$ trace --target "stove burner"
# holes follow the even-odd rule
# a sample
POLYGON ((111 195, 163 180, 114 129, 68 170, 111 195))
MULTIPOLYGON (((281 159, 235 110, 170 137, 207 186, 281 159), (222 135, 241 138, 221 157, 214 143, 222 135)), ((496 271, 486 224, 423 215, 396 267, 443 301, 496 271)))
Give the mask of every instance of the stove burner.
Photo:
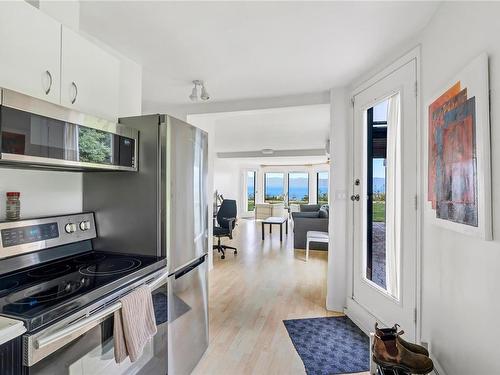
POLYGON ((65 273, 71 269, 71 266, 66 264, 62 264, 58 263, 60 264, 54 264, 39 268, 35 269, 32 271, 28 272, 28 276, 33 277, 39 278, 42 277, 52 277, 60 275, 65 273))
POLYGON ((141 266, 142 262, 136 258, 120 259, 114 258, 116 259, 107 259, 102 262, 98 264, 93 264, 86 267, 84 266, 79 269, 79 272, 84 275, 91 276, 107 276, 127 272, 131 272, 141 266))
MULTIPOLYGON (((30 291, 27 291, 25 297, 21 299, 16 301, 12 301, 11 298, 7 297, 8 302, 15 305, 24 305, 35 306, 39 304, 58 299, 65 298, 77 292, 84 285, 80 282, 70 281, 50 288, 38 294, 33 295, 29 295, 30 291)), ((13 295, 12 298, 16 298, 13 295)))
POLYGON ((87 254, 89 255, 84 255, 76 258, 75 257, 74 262, 79 264, 88 263, 95 263, 103 261, 106 257, 106 255, 102 254, 87 254))

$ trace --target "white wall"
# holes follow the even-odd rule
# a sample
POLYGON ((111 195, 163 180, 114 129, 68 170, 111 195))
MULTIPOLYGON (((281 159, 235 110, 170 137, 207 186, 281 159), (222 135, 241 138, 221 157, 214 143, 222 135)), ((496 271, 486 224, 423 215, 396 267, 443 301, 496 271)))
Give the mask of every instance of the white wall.
POLYGON ((5 219, 6 197, 5 193, 9 191, 19 191, 21 194, 20 198, 21 202, 21 214, 22 218, 81 212, 82 208, 82 178, 81 173, 75 172, 65 172, 41 171, 14 169, 0 168, 0 220, 5 219))
POLYGON ((217 190, 219 194, 223 195, 225 199, 235 199, 237 203, 238 216, 241 217, 242 210, 241 209, 241 194, 242 178, 243 172, 239 163, 225 159, 216 158, 214 165, 214 190, 217 190))
POLYGON ((348 234, 347 217, 348 192, 352 184, 348 181, 349 177, 348 167, 349 143, 348 131, 349 127, 347 104, 348 91, 343 88, 331 90, 331 148, 330 153, 332 161, 330 167, 330 208, 329 233, 330 237, 328 263, 327 286, 327 298, 326 305, 329 310, 343 311, 346 304, 346 294, 348 278, 347 266, 348 250, 347 238, 348 234))
MULTIPOLYGON (((500 43, 498 43, 500 3, 446 2, 440 6, 433 18, 421 33, 388 56, 388 60, 373 67, 370 74, 357 79, 351 88, 389 64, 417 44, 421 44, 421 119, 426 117, 426 105, 433 95, 440 90, 469 62, 485 50, 490 56, 491 121, 494 241, 489 242, 456 233, 434 225, 431 211, 425 209, 422 219, 422 269, 421 340, 429 343, 432 356, 440 375, 500 374, 498 339, 498 319, 500 312, 499 286, 500 282, 500 227, 495 224, 500 214, 500 198, 496 193, 500 184, 500 150, 494 147, 500 140, 500 43)), ((420 124, 422 132, 421 144, 422 160, 420 196, 420 202, 427 200, 427 135, 426 122, 422 120, 420 124)), ((333 90, 332 95, 333 143, 344 136, 344 143, 349 141, 348 130, 352 124, 350 117, 345 128, 338 129, 336 123, 343 123, 337 117, 335 102, 341 102, 342 98, 335 100, 335 93, 341 95, 339 90, 333 90)), ((335 296, 330 294, 330 290, 336 293, 335 267, 330 267, 328 277, 329 289, 328 300, 336 307, 335 296)), ((339 178, 336 174, 339 160, 332 154, 334 182, 339 178)), ((332 260, 336 263, 335 252, 337 238, 332 238, 334 246, 332 260)), ((345 94, 344 101, 351 96, 350 88, 345 94)), ((336 219, 336 202, 334 198, 333 211, 336 219)), ((352 282, 348 271, 346 283, 352 282)), ((343 107, 349 115, 349 105, 343 107)), ((348 262, 351 254, 347 248, 348 262)))
MULTIPOLYGON (((490 56, 491 119, 492 166, 494 241, 488 242, 446 230, 432 224, 430 211, 423 217, 422 282, 422 340, 429 342, 434 356, 447 374, 500 374, 498 324, 500 309, 499 289, 500 283, 500 226, 495 224, 500 216, 500 197, 497 193, 500 182, 500 151, 496 146, 500 140, 500 46, 498 38, 500 34, 500 3, 464 3, 450 2, 442 5, 421 36, 422 48, 422 95, 423 101, 422 116, 426 115, 425 103, 471 60, 485 50, 490 56)), ((422 143, 423 159, 421 196, 426 198, 427 174, 427 129, 424 128, 422 143)))

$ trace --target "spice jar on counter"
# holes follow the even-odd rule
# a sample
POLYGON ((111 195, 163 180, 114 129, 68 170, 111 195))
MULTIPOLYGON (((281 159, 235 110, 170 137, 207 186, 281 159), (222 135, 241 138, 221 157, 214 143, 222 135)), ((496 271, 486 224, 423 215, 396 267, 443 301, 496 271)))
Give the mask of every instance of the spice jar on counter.
POLYGON ((18 192, 7 192, 6 195, 6 219, 9 220, 19 220, 20 218, 20 193, 18 192))

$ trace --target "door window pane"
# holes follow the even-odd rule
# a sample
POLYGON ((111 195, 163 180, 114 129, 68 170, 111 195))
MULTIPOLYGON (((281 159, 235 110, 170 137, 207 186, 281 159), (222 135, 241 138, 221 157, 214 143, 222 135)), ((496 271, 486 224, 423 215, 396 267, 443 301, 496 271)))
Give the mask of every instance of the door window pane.
POLYGON ((248 171, 247 174, 247 211, 249 212, 254 211, 255 205, 255 200, 256 172, 254 171, 248 171))
POLYGON ((288 174, 288 203, 290 204, 294 203, 301 204, 307 204, 309 201, 309 176, 307 172, 294 172, 288 174))
POLYGON ((380 287, 386 289, 386 172, 387 142, 387 111, 388 101, 386 100, 367 110, 367 179, 368 183, 367 188, 367 224, 366 277, 380 287))
POLYGON ((283 202, 284 196, 284 173, 278 172, 271 172, 269 173, 265 173, 264 190, 264 199, 266 203, 272 203, 283 202))
POLYGON ((328 204, 329 179, 329 172, 323 171, 325 172, 318 172, 317 175, 317 203, 320 204, 328 204))

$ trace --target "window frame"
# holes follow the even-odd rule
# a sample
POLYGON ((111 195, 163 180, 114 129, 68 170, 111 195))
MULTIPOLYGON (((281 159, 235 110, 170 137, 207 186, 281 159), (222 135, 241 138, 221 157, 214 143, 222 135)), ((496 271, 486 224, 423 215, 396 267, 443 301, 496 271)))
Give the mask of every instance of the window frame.
POLYGON ((305 171, 294 171, 292 172, 288 172, 287 175, 287 202, 288 206, 290 203, 290 175, 293 174, 303 174, 307 175, 307 201, 295 201, 291 203, 294 204, 309 204, 310 200, 310 185, 309 187, 310 179, 309 172, 305 171))
POLYGON ((266 199, 267 193, 267 175, 270 174, 281 174, 282 176, 282 194, 286 193, 285 192, 285 176, 286 172, 282 172, 276 171, 278 172, 271 171, 269 172, 264 172, 264 179, 263 177, 264 186, 263 197, 264 203, 277 203, 277 201, 269 201, 266 199))
MULTIPOLYGON (((328 182, 329 184, 330 176, 330 172, 328 171, 317 171, 316 174, 316 204, 324 204, 326 203, 320 203, 319 196, 320 196, 319 189, 320 185, 319 183, 320 177, 320 173, 326 173, 328 177, 328 182)), ((329 185, 328 183, 327 200, 326 204, 330 204, 329 203, 329 185)))
POLYGON ((250 213, 255 211, 256 200, 257 192, 257 171, 255 170, 248 170, 246 171, 245 182, 245 204, 246 212, 250 213), (254 205, 253 210, 249 210, 249 205, 250 199, 249 201, 248 186, 248 181, 251 173, 252 175, 253 173, 253 195, 254 195, 253 199, 254 205))

